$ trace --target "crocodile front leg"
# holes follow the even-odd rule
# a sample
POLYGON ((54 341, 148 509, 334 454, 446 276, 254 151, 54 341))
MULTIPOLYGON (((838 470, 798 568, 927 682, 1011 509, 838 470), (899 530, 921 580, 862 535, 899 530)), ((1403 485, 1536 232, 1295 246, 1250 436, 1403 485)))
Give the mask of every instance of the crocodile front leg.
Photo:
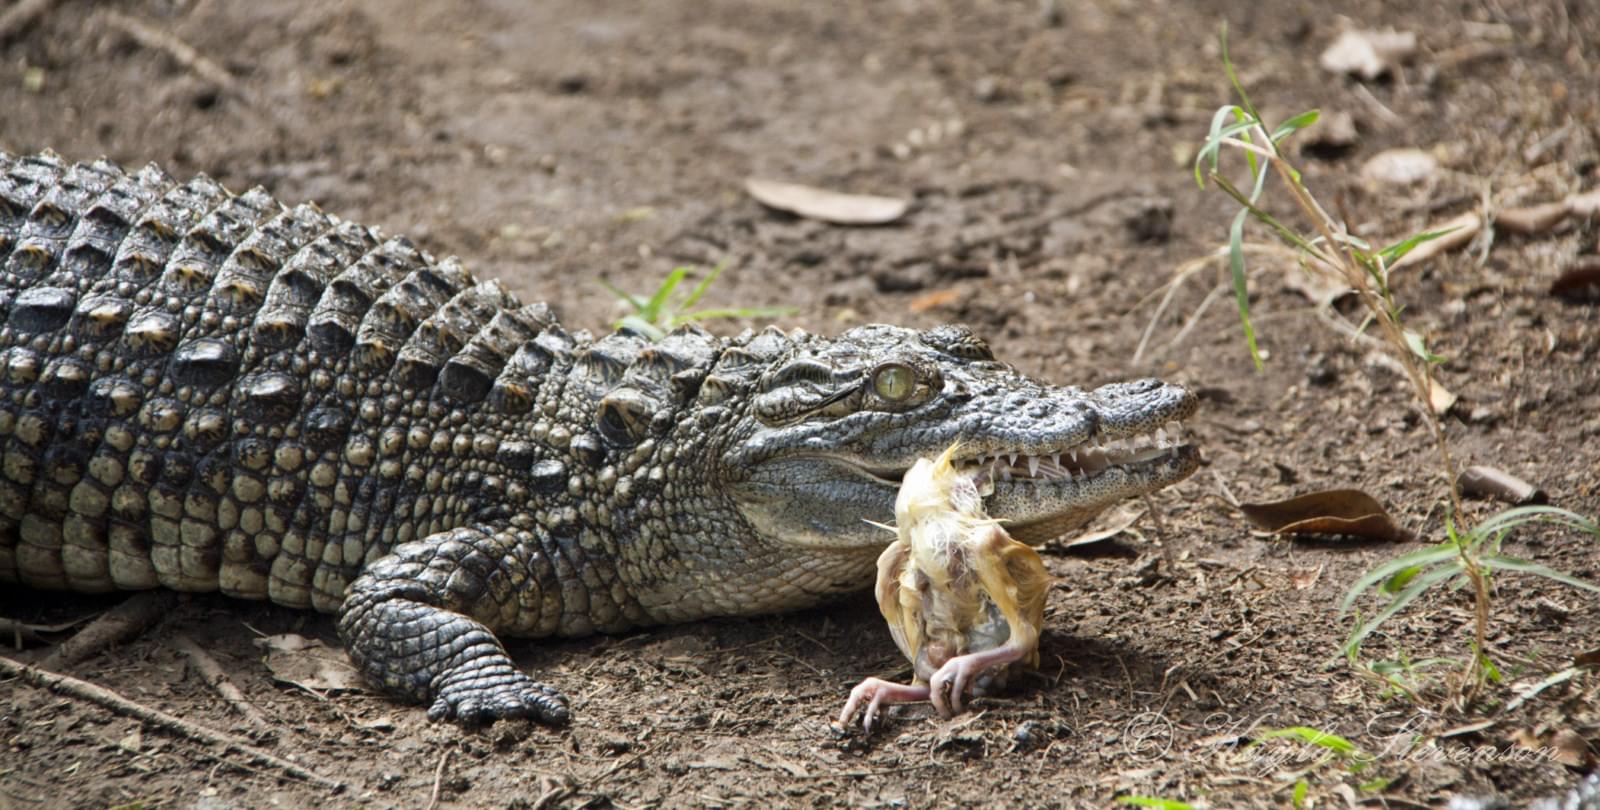
POLYGON ((529 530, 477 528, 456 529, 396 547, 390 555, 374 562, 347 590, 338 628, 354 663, 369 682, 398 697, 431 704, 427 715, 434 720, 451 719, 470 725, 515 718, 528 718, 561 725, 570 719, 566 698, 552 687, 536 682, 516 668, 495 634, 515 629, 524 634, 555 618, 538 614, 549 611, 550 602, 543 598, 555 583, 544 581, 551 569, 535 536, 529 530))

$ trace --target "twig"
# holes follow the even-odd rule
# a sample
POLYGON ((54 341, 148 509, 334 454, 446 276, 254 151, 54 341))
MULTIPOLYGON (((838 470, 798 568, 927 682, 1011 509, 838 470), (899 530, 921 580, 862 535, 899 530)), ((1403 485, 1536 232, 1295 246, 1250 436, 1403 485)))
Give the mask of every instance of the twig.
POLYGON ((168 591, 153 590, 137 593, 98 617, 85 628, 61 644, 37 665, 42 669, 58 671, 90 657, 112 645, 140 634, 168 614, 175 600, 175 595, 168 591))
POLYGON ((1389 124, 1396 125, 1403 123, 1403 119, 1374 95, 1364 84, 1358 82, 1354 84, 1354 92, 1375 111, 1379 117, 1389 124))
POLYGON ((29 27, 54 4, 56 0, 23 0, 7 11, 0 18, 0 44, 29 27))
POLYGON ((547 810, 572 790, 570 786, 546 776, 540 779, 541 794, 530 810, 547 810))
POLYGON ((301 780, 338 792, 345 787, 344 783, 321 775, 255 747, 239 738, 139 704, 105 688, 72 677, 48 672, 0 655, 0 675, 18 678, 34 687, 64 694, 96 704, 123 716, 132 718, 190 739, 243 755, 254 761, 273 767, 301 780))
POLYGON ((137 43, 147 48, 165 53, 181 66, 216 86, 224 92, 232 94, 251 106, 255 101, 229 72, 191 46, 174 36, 150 27, 142 22, 116 11, 107 10, 101 13, 107 23, 126 34, 137 43))
POLYGON ((435 771, 429 802, 426 806, 427 810, 436 810, 439 804, 443 779, 448 763, 453 752, 452 749, 446 749, 441 756, 435 771))
POLYGON ((191 638, 185 634, 179 633, 171 641, 175 649, 189 659, 207 683, 214 689, 238 712, 245 717, 248 722, 261 729, 267 729, 272 725, 261 712, 248 701, 239 689, 230 682, 220 665, 191 638))

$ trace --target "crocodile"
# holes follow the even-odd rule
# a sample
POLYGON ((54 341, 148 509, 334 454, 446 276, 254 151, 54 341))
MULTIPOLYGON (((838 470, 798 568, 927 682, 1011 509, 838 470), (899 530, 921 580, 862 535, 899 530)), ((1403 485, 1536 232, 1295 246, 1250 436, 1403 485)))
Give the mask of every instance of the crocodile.
POLYGON ((236 195, 203 175, 179 183, 153 165, 131 173, 106 160, 70 164, 51 153, 0 156, 0 582, 84 592, 163 588, 209 592, 338 614, 338 632, 362 676, 390 696, 427 705, 430 718, 473 724, 515 717, 560 724, 571 715, 565 697, 512 665, 500 638, 613 633, 648 625, 797 609, 870 587, 885 538, 866 519, 887 519, 904 471, 960 438, 964 464, 989 466, 997 485, 984 505, 1020 540, 1037 544, 1081 525, 1110 505, 1181 481, 1199 466, 1198 450, 1175 432, 1198 402, 1185 388, 1151 379, 1083 389, 1042 383, 1001 362, 970 328, 860 325, 831 338, 773 328, 722 338, 688 325, 655 342, 627 329, 600 337, 562 327, 545 304, 524 304, 495 281, 477 281, 460 263, 306 205, 284 206, 259 187, 236 195))

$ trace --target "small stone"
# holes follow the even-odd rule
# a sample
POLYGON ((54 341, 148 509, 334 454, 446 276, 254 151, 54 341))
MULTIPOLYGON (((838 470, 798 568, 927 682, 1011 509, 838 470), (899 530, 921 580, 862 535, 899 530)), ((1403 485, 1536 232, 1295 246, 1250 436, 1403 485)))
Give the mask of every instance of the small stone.
POLYGON ((992 103, 1001 99, 1002 91, 999 79, 991 75, 985 75, 977 80, 974 85, 974 96, 979 102, 992 103))

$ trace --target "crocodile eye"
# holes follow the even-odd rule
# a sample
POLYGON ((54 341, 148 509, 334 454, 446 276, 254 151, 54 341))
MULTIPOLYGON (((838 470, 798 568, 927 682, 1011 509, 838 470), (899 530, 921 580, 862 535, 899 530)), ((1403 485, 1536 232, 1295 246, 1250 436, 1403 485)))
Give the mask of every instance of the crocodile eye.
POLYGON ((888 363, 877 368, 872 375, 873 388, 877 395, 890 402, 900 402, 909 398, 915 390, 916 384, 915 372, 908 366, 898 363, 888 363))

